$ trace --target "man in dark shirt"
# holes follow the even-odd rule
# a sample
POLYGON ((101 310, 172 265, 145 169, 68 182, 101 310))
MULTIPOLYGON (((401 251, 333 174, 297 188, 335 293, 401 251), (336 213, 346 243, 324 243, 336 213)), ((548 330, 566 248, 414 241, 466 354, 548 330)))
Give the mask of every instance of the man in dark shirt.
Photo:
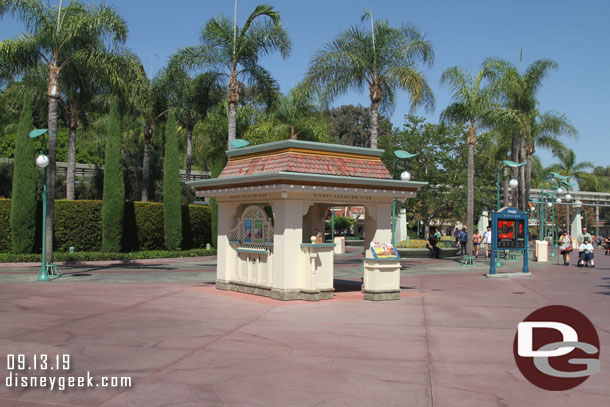
POLYGON ((428 240, 428 245, 431 252, 432 256, 436 258, 440 258, 440 248, 436 245, 438 245, 438 240, 434 231, 430 231, 430 234, 428 240))

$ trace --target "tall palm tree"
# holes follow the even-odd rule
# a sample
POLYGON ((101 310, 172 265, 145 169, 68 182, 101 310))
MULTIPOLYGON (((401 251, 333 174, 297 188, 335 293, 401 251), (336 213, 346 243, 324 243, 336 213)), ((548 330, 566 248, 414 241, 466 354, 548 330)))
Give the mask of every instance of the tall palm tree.
POLYGON ((371 103, 371 131, 370 148, 378 148, 378 120, 379 110, 390 112, 395 104, 395 94, 398 89, 409 93, 411 101, 411 110, 423 105, 431 111, 434 107, 434 96, 424 76, 417 68, 420 63, 432 66, 434 59, 434 55, 431 43, 414 26, 402 25, 398 28, 391 28, 386 20, 378 20, 373 23, 373 28, 370 33, 361 26, 354 26, 344 31, 333 41, 324 45, 312 58, 306 78, 306 83, 320 90, 321 101, 328 103, 350 90, 363 91, 368 86, 371 103))
MULTIPOLYGON (((532 118, 537 107, 537 95, 542 86, 542 82, 551 69, 557 69, 558 65, 555 61, 548 59, 540 59, 535 61, 523 72, 508 61, 496 58, 491 58, 486 61, 499 74, 495 77, 502 89, 503 109, 496 109, 492 117, 495 122, 511 129, 511 159, 516 162, 523 162, 526 158, 526 142, 531 139, 531 132, 532 118)), ((519 168, 513 168, 513 178, 522 177, 519 186, 521 193, 513 195, 513 206, 518 206, 525 211, 528 198, 525 192, 525 170, 522 166, 519 172, 519 168), (522 196, 519 202, 519 195, 522 196)))
POLYGON ((62 70, 71 63, 78 60, 96 59, 98 50, 87 47, 104 35, 115 43, 124 43, 127 35, 126 23, 112 8, 104 5, 89 6, 78 0, 72 0, 67 7, 51 7, 45 0, 0 0, 0 16, 10 14, 25 24, 26 32, 17 39, 0 41, 0 65, 14 74, 18 74, 42 61, 48 66, 48 84, 47 88, 48 104, 49 151, 47 216, 46 227, 47 231, 46 242, 47 258, 51 262, 53 246, 52 242, 53 230, 56 166, 58 102, 61 94, 62 70))
POLYGON ((189 68, 212 68, 229 79, 227 99, 229 105, 228 124, 228 148, 231 149, 231 143, 236 137, 236 117, 241 88, 239 80, 241 75, 247 83, 256 87, 259 92, 266 93, 278 87, 276 82, 268 71, 259 64, 259 56, 269 54, 277 50, 285 59, 291 50, 291 42, 280 22, 280 14, 270 5, 264 4, 256 7, 247 19, 241 29, 227 17, 219 16, 208 21, 203 28, 201 36, 201 44, 180 49, 175 56, 176 61, 189 68), (263 21, 258 17, 269 17, 263 21))
POLYGON ((94 108, 95 101, 102 95, 105 99, 109 94, 122 95, 127 94, 127 86, 124 81, 129 75, 137 60, 136 56, 128 51, 119 49, 107 49, 99 38, 98 44, 90 44, 90 48, 97 47, 97 54, 96 58, 74 61, 63 69, 62 76, 62 89, 59 101, 62 106, 66 123, 69 131, 68 136, 67 166, 66 179, 66 199, 71 200, 75 199, 76 137, 77 131, 82 120, 86 118, 88 112, 94 108))
MULTIPOLYGON (((442 75, 441 82, 450 85, 453 102, 441 113, 441 120, 447 122, 468 123, 468 176, 467 187, 468 191, 467 204, 467 217, 468 235, 472 236, 474 229, 474 152, 475 149, 477 125, 481 124, 483 119, 494 106, 495 94, 495 88, 490 85, 484 86, 485 82, 492 79, 494 72, 489 65, 483 64, 482 68, 475 76, 466 70, 455 66, 447 69, 442 75)), ((467 253, 472 253, 472 239, 468 239, 467 253)))
POLYGON ((215 72, 208 72, 191 77, 180 65, 170 62, 165 74, 161 75, 163 88, 166 95, 166 100, 168 107, 173 109, 180 124, 187 131, 186 148, 186 179, 190 181, 193 160, 192 147, 193 130, 196 123, 205 117, 208 111, 222 100, 223 94, 219 79, 219 74, 215 72))
POLYGON ((590 161, 577 162, 575 152, 567 147, 563 147, 553 150, 553 156, 559 160, 559 163, 549 166, 547 170, 552 171, 565 176, 575 177, 580 183, 580 179, 586 174, 585 170, 594 168, 594 165, 590 161))

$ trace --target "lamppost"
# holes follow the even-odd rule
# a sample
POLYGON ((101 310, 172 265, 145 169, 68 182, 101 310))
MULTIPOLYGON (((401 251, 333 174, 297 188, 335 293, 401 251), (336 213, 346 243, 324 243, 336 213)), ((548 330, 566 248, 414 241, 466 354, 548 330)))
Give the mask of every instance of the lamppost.
MULTIPOLYGON (((414 154, 407 152, 403 150, 394 150, 394 157, 395 155, 394 164, 392 178, 395 179, 398 160, 405 160, 416 156, 419 154, 414 154)), ((395 246, 395 238, 396 208, 396 204, 397 200, 396 197, 393 201, 392 210, 392 245, 395 246)), ((411 178, 411 174, 405 169, 401 173, 399 178, 403 181, 409 181, 411 178)), ((406 168, 406 162, 404 167, 406 168)))
POLYGON ((561 198, 556 198, 556 194, 562 194, 568 190, 569 188, 574 186, 568 182, 570 177, 559 174, 555 172, 550 172, 544 176, 542 183, 541 195, 542 201, 542 208, 541 212, 542 224, 542 231, 541 235, 544 240, 546 237, 546 214, 544 204, 547 203, 548 208, 552 210, 552 229, 551 233, 552 245, 552 249, 550 257, 555 257, 555 234, 554 213, 555 207, 553 202, 561 203, 561 198), (555 181, 558 184, 549 192, 545 193, 544 189, 546 181, 551 182, 555 181), (549 196, 550 198, 549 202, 546 202, 546 197, 549 196))
POLYGON ((43 135, 39 157, 36 158, 36 165, 40 168, 44 168, 43 183, 43 189, 41 193, 42 199, 42 208, 43 212, 42 227, 42 253, 41 270, 37 279, 39 281, 50 281, 49 274, 49 269, 53 275, 60 277, 61 275, 55 264, 46 262, 46 219, 47 197, 47 167, 49 163, 49 160, 44 151, 45 141, 44 135, 48 132, 51 133, 48 129, 35 129, 29 133, 29 137, 33 139, 43 135))
MULTIPOLYGON (((511 168, 517 168, 522 166, 526 164, 525 162, 521 163, 516 163, 512 161, 508 160, 502 160, 498 167, 497 174, 497 180, 496 184, 497 190, 497 210, 500 211, 500 185, 501 171, 503 166, 507 166, 511 168)), ((514 191, 518 186, 518 181, 514 178, 509 181, 509 185, 514 191)), ((504 198, 507 199, 507 197, 504 198)))

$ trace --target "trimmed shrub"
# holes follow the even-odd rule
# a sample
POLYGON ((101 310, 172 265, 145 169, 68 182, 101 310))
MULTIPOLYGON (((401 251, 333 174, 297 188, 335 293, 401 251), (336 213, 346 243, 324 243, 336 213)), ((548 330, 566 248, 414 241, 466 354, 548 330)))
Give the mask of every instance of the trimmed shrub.
POLYGON ((69 247, 73 247, 78 251, 98 251, 102 250, 102 230, 101 226, 102 212, 102 201, 76 200, 78 201, 57 200, 55 206, 54 233, 54 249, 61 251, 68 251, 69 247))
POLYGON ((178 142, 175 116, 174 112, 170 111, 166 128, 166 136, 164 166, 163 194, 164 208, 164 233, 165 247, 169 250, 175 250, 179 249, 182 242, 182 234, 181 193, 178 142))
MULTIPOLYGON (((217 254, 215 249, 208 250, 204 249, 191 249, 193 250, 175 251, 144 251, 125 253, 87 252, 78 252, 71 254, 68 252, 54 252, 54 261, 61 262, 71 262, 76 263, 86 261, 101 261, 118 260, 127 261, 141 259, 176 258, 185 257, 190 257, 211 256, 217 254)), ((40 254, 24 254, 0 253, 0 263, 40 262, 41 258, 40 254)))
POLYGON ((12 250, 16 253, 33 253, 35 245, 35 230, 37 199, 36 195, 37 175, 35 160, 36 155, 34 141, 28 136, 33 127, 32 112, 32 94, 27 92, 24 97, 23 108, 21 114, 18 133, 16 138, 14 168, 13 174, 12 205, 10 222, 11 226, 12 250))
POLYGON ((11 230, 10 221, 11 207, 12 199, 0 199, 0 252, 7 252, 12 251, 11 230))
MULTIPOLYGON (((54 224, 54 234, 55 250, 66 251, 72 246, 78 251, 101 251, 101 231, 102 201, 78 201, 56 200, 56 212, 54 224)), ((163 211, 163 204, 148 202, 126 202, 123 239, 123 251, 154 250, 164 250, 163 211)), ((209 207, 200 205, 182 206, 182 218, 183 250, 205 248, 206 244, 211 242, 211 219, 209 207)), ((12 247, 10 225, 11 199, 0 199, 0 252, 10 252, 12 247)), ((41 228, 41 206, 39 201, 37 213, 36 228, 36 251, 40 252, 41 228)))
POLYGON ((110 106, 110 114, 106 139, 105 157, 103 202, 102 213, 102 250, 106 252, 119 252, 121 248, 123 228, 125 193, 125 187, 124 183, 121 144, 120 121, 117 108, 117 101, 113 99, 110 106))

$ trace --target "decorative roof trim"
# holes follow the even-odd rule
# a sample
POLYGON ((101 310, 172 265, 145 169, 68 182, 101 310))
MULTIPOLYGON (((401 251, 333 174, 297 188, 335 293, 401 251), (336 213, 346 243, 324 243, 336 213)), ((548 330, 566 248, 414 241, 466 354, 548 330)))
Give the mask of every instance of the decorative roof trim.
POLYGON ((245 147, 227 151, 227 155, 229 159, 246 155, 250 155, 262 152, 281 150, 285 150, 291 148, 297 149, 312 150, 323 152, 331 152, 337 154, 349 154, 370 157, 379 157, 383 154, 384 150, 333 144, 313 142, 297 140, 283 140, 264 144, 245 147))

